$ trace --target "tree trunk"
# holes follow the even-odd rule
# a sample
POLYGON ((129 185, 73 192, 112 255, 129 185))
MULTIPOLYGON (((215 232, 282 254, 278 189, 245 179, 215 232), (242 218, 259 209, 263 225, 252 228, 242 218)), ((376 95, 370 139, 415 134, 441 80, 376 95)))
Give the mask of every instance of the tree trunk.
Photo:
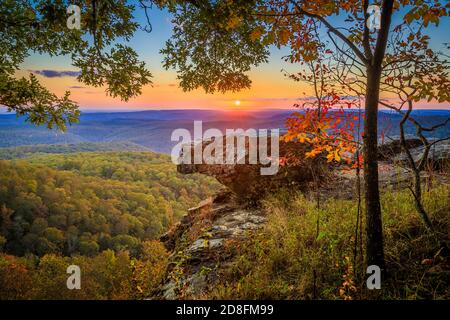
POLYGON ((417 210, 425 224, 430 231, 434 232, 433 226, 429 217, 423 206, 422 201, 421 183, 420 172, 417 168, 415 171, 414 169, 414 189, 413 196, 415 201, 415 205, 417 210))
POLYGON ((422 142, 425 149, 421 160, 417 166, 416 163, 412 155, 406 142, 404 126, 407 120, 410 119, 410 115, 413 109, 412 101, 408 99, 408 111, 404 114, 402 119, 400 122, 400 140, 401 146, 403 150, 406 155, 410 168, 413 172, 414 184, 414 189, 410 188, 412 194, 414 198, 416 209, 420 215, 427 227, 433 232, 432 224, 422 204, 421 178, 420 174, 423 169, 428 158, 430 147, 427 139, 423 135, 421 131, 421 127, 417 124, 417 133, 422 142))
POLYGON ((367 80, 365 110, 364 135, 364 172, 365 194, 366 233, 366 261, 367 265, 378 265, 383 272, 385 266, 384 259, 381 211, 378 178, 378 164, 377 153, 378 136, 377 129, 378 107, 381 72, 381 67, 367 66, 367 80))

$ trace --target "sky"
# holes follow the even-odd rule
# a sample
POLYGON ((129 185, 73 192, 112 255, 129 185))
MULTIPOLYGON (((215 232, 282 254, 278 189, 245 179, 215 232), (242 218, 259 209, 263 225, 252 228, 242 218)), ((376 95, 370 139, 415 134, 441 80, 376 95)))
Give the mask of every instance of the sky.
MULTIPOLYGON (((256 109, 293 108, 293 104, 297 102, 305 95, 311 95, 311 91, 303 85, 286 78, 282 70, 296 72, 297 66, 283 61, 282 57, 287 54, 286 50, 280 50, 274 47, 270 48, 271 55, 268 63, 253 69, 249 74, 252 84, 251 88, 236 93, 216 94, 207 94, 201 89, 185 92, 179 87, 176 72, 172 70, 166 71, 162 66, 163 57, 159 52, 163 47, 166 40, 170 38, 172 26, 168 12, 152 9, 150 15, 153 30, 150 34, 142 30, 137 31, 132 40, 128 43, 138 54, 140 59, 145 61, 147 67, 153 74, 153 86, 148 85, 144 87, 140 96, 124 102, 117 98, 108 97, 105 92, 105 88, 98 88, 90 87, 76 81, 77 69, 72 66, 70 58, 65 56, 56 57, 34 54, 27 58, 21 66, 21 70, 17 72, 17 76, 26 76, 32 71, 44 85, 60 97, 67 90, 71 90, 71 99, 77 102, 83 111, 93 111, 163 109, 211 109, 218 108, 227 110, 244 109, 256 109)), ((450 18, 438 28, 430 28, 433 43, 436 47, 444 42, 449 42, 448 34, 443 31, 450 30, 450 18)), ((439 108, 450 109, 450 104, 439 104, 433 103, 420 103, 419 108, 435 109, 439 108)), ((140 22, 144 22, 144 15, 143 10, 136 10, 136 19, 140 22)))

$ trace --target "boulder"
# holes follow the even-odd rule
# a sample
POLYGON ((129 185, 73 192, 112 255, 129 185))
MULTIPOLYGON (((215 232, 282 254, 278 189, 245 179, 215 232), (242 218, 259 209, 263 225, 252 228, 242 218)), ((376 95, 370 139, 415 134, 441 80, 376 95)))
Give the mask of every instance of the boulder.
MULTIPOLYGON (((399 139, 394 138, 387 142, 383 143, 378 146, 378 159, 381 161, 392 161, 394 157, 402 153, 402 147, 399 139)), ((422 144, 421 140, 417 138, 406 138, 406 144, 409 149, 418 147, 423 145, 422 144)))
MULTIPOLYGON (((245 164, 238 164, 238 160, 231 164, 217 164, 205 163, 205 160, 197 164, 180 162, 177 167, 178 172, 185 174, 201 173, 214 177, 236 195, 239 201, 244 201, 248 203, 254 203, 261 199, 263 195, 277 190, 281 188, 291 188, 295 186, 297 190, 306 191, 314 184, 323 180, 325 176, 329 175, 331 168, 324 157, 310 158, 305 158, 305 153, 311 149, 310 144, 291 142, 287 143, 283 141, 279 141, 279 156, 282 162, 286 159, 295 159, 285 163, 281 163, 275 175, 265 175, 261 174, 261 168, 268 167, 268 165, 256 164, 249 164, 249 139, 247 139, 245 146, 245 164)), ((184 147, 183 152, 191 152, 192 158, 197 144, 193 143, 184 147)), ((202 142, 202 150, 204 150, 211 142, 202 142)), ((267 154, 271 155, 271 149, 269 145, 267 154)), ((226 154, 225 143, 223 153, 226 154)))
MULTIPOLYGON (((394 137, 389 142, 378 145, 378 158, 380 161, 384 161, 388 163, 395 164, 408 167, 409 165, 407 157, 400 143, 399 137, 394 137)), ((450 140, 445 140, 436 143, 431 148, 427 160, 429 165, 435 169, 442 169, 446 167, 450 161, 450 140)), ((407 137, 406 142, 407 148, 409 149, 414 160, 417 164, 421 160, 425 149, 421 140, 413 137, 407 137)), ((431 144, 435 139, 429 139, 431 144)))
MULTIPOLYGON (((450 140, 446 140, 435 143, 431 148, 429 152, 427 161, 429 166, 433 168, 438 170, 448 168, 450 167, 450 140)), ((420 162, 423 156, 425 148, 422 144, 421 146, 410 149, 410 152, 415 162, 418 163, 420 162)), ((398 163, 402 165, 409 166, 406 154, 403 152, 393 158, 394 162, 398 163)))

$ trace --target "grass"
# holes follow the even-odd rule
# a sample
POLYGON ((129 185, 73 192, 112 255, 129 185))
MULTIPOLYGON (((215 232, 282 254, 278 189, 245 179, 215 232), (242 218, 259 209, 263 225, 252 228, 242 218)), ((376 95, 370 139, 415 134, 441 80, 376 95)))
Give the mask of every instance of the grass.
MULTIPOLYGON (((243 243, 236 246, 236 257, 232 264, 221 273, 219 283, 207 298, 228 299, 365 299, 369 298, 396 299, 450 299, 450 270, 447 258, 442 257, 442 253, 436 240, 425 228, 415 208, 409 190, 386 189, 382 195, 382 204, 386 263, 389 276, 383 281, 381 290, 367 290, 365 285, 366 277, 364 266, 364 232, 355 230, 357 215, 357 205, 355 200, 330 199, 317 207, 316 202, 307 199, 300 194, 281 192, 266 199, 263 205, 269 219, 266 226, 243 243)), ((425 208, 429 213, 441 241, 450 246, 450 191, 447 185, 440 185, 429 189, 425 188, 423 196, 425 208)))

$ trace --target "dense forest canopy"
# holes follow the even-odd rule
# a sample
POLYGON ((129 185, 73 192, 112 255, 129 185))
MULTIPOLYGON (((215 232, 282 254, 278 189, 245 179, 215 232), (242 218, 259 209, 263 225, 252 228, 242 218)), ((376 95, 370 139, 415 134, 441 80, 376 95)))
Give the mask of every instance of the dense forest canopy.
POLYGON ((198 175, 185 176, 178 174, 168 155, 142 151, 145 147, 128 142, 87 143, 56 145, 39 145, 0 149, 0 158, 10 160, 0 160, 0 299, 138 299, 148 297, 158 286, 165 273, 168 256, 165 248, 157 239, 190 208, 219 189, 219 184, 210 178, 198 175), (60 290, 66 287, 67 267, 73 263, 83 270, 83 284, 81 290, 60 290))
POLYGON ((138 258, 131 257, 128 251, 115 252, 109 249, 93 257, 81 256, 66 257, 53 254, 47 254, 40 258, 34 256, 18 257, 0 253, 0 299, 82 299, 140 299, 149 297, 163 277, 168 255, 161 243, 157 241, 145 241, 142 246, 142 252, 138 258), (60 290, 66 287, 67 275, 66 270, 69 265, 78 265, 83 271, 83 282, 80 290, 60 290))
POLYGON ((158 238, 167 228, 178 220, 187 210, 218 188, 218 184, 206 177, 199 176, 183 177, 176 173, 176 167, 169 162, 169 156, 145 152, 107 152, 103 153, 80 153, 60 155, 37 156, 27 161, 0 161, 0 193, 1 213, 0 228, 4 250, 15 255, 34 254, 40 256, 50 253, 69 255, 78 254, 93 256, 104 250, 111 249, 117 252, 127 250, 135 256, 141 253, 142 242, 158 238))
POLYGON ((149 151, 146 147, 130 142, 125 141, 123 142, 112 142, 94 143, 90 142, 66 144, 56 144, 52 145, 44 144, 29 145, 5 148, 0 148, 0 159, 6 160, 31 157, 31 156, 51 154, 60 154, 80 152, 88 152, 119 151, 149 151))

